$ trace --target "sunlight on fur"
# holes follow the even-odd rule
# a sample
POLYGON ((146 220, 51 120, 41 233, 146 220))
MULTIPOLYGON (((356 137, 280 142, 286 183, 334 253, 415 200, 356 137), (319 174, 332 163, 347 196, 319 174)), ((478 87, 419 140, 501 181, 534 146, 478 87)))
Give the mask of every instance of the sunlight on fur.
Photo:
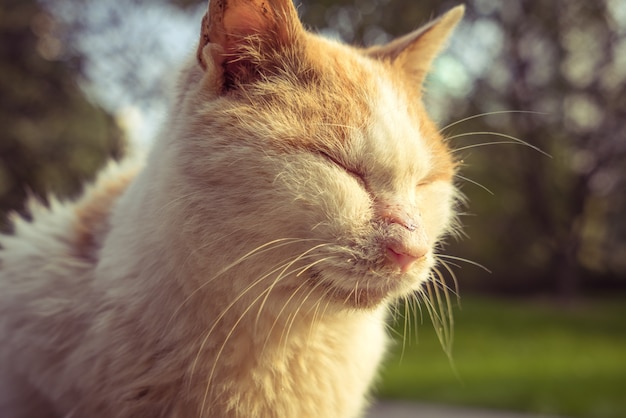
MULTIPOLYGON (((32 220, 13 218, 15 234, 0 237, 0 416, 8 418, 80 417, 298 417, 357 417, 363 414, 371 397, 370 387, 388 345, 386 322, 401 301, 416 313, 423 306, 431 318, 442 344, 450 354, 453 326, 451 293, 443 274, 456 280, 450 264, 462 260, 439 253, 444 237, 459 232, 455 214, 462 198, 454 186, 459 164, 446 139, 428 116, 422 101, 422 85, 432 63, 464 13, 461 5, 412 33, 384 45, 361 49, 325 39, 304 29, 290 0, 213 0, 202 22, 196 53, 181 69, 170 115, 145 162, 112 164, 76 202, 52 202, 48 208, 31 202, 32 220)), ((524 143, 517 138, 492 132, 508 142, 524 143)))

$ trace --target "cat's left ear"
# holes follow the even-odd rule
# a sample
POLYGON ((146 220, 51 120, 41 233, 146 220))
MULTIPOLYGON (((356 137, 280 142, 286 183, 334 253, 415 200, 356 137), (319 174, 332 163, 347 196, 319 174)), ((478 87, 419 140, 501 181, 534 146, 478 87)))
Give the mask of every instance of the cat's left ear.
POLYGON ((385 45, 373 47, 367 50, 368 55, 376 58, 389 61, 406 71, 417 85, 422 85, 426 76, 430 70, 431 64, 444 47, 446 42, 463 15, 465 9, 463 4, 455 7, 439 18, 412 32, 385 45))

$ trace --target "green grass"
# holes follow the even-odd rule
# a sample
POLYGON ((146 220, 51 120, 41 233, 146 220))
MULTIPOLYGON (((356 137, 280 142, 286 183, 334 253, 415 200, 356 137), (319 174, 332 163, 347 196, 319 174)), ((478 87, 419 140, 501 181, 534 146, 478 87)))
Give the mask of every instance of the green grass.
MULTIPOLYGON (((418 325, 416 343, 415 318, 411 319, 410 339, 403 348, 402 339, 398 340, 386 365, 378 393, 381 398, 403 399, 578 417, 617 418, 626 417, 626 299, 597 299, 568 308, 547 302, 498 300, 483 298, 462 299, 462 307, 454 309, 453 367, 438 341, 426 311, 422 323, 418 325)), ((399 332, 403 332, 403 322, 394 326, 399 332)), ((417 322, 421 322, 417 312, 417 322)))

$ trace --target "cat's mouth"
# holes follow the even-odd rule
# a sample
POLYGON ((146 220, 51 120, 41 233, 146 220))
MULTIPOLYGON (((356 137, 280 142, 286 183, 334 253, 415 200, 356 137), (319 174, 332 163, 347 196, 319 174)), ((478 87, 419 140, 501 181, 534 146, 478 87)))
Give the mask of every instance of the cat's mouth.
POLYGON ((398 275, 382 275, 373 271, 361 274, 358 278, 354 279, 352 287, 348 287, 342 284, 341 280, 333 279, 333 277, 341 278, 342 274, 319 270, 315 270, 311 272, 309 279, 310 285, 319 290, 325 298, 347 307, 365 309, 373 308, 397 296, 407 285, 406 281, 398 275))
POLYGON ((311 301, 325 301, 336 306, 355 309, 371 309, 414 292, 428 275, 429 265, 425 257, 417 261, 411 270, 402 269, 397 263, 390 262, 389 257, 381 250, 367 252, 359 249, 344 253, 345 247, 338 250, 332 254, 346 254, 342 256, 326 257, 322 255, 320 260, 314 262, 305 268, 306 274, 300 276, 306 280, 303 286, 311 290, 302 292, 302 282, 297 282, 292 290, 306 294, 305 298, 311 301))

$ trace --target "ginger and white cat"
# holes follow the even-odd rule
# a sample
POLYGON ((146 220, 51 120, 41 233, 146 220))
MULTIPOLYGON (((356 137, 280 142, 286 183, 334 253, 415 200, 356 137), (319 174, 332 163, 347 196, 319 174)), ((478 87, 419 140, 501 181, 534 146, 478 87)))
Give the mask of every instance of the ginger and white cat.
POLYGON ((385 317, 393 301, 418 291, 431 275, 437 244, 452 228, 456 192, 453 183, 456 165, 445 142, 423 108, 421 86, 432 62, 463 13, 459 6, 430 24, 386 45, 359 50, 304 31, 291 0, 213 0, 203 21, 197 55, 183 68, 166 125, 142 168, 130 163, 111 167, 75 202, 32 207, 33 221, 15 219, 15 234, 0 237, 0 415, 4 418, 82 417, 214 417, 339 418, 360 416, 367 405, 368 390, 386 347, 385 317))

